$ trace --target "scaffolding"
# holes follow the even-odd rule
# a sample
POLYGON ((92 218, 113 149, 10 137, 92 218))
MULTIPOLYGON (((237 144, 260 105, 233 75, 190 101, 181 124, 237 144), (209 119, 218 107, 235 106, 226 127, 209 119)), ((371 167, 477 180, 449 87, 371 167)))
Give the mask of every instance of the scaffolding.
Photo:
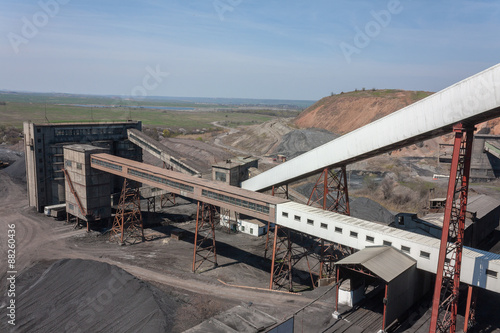
POLYGON ((127 240, 132 240, 134 244, 139 237, 143 241, 145 240, 143 228, 143 222, 140 205, 140 197, 139 188, 130 188, 128 180, 125 177, 119 203, 110 234, 110 242, 117 242, 123 246, 127 240))
POLYGON ((201 267, 203 263, 207 261, 213 264, 213 269, 218 266, 217 262, 215 232, 215 226, 220 222, 220 216, 215 206, 202 202, 198 202, 194 246, 192 270, 194 273, 201 267))

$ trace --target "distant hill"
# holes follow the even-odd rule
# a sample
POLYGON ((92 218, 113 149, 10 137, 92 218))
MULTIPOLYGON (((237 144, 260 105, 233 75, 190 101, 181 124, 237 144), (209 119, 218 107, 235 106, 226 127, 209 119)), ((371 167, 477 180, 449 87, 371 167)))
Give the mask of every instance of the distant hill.
POLYGON ((336 134, 342 135, 376 120, 428 96, 432 94, 431 92, 386 89, 384 90, 372 90, 348 92, 326 97, 323 98, 305 110, 295 119, 294 123, 301 128, 309 128, 313 127, 326 129, 336 134))
MULTIPOLYGON (((300 128, 320 128, 325 129, 337 135, 342 135, 383 117, 428 96, 432 95, 432 92, 385 89, 381 90, 353 91, 325 97, 309 107, 299 114, 294 121, 295 125, 300 128)), ((439 143, 451 143, 452 136, 446 135, 439 138, 431 139, 394 152, 392 153, 399 156, 435 156, 437 152, 439 143)), ((477 130, 484 134, 500 135, 500 117, 477 125, 477 130)))

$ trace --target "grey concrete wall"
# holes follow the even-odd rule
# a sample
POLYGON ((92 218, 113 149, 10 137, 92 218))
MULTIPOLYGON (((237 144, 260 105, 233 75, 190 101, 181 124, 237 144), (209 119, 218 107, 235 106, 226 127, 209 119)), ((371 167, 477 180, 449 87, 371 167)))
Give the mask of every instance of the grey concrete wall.
MULTIPOLYGON (((142 160, 142 150, 127 140, 127 128, 134 128, 141 130, 141 122, 93 123, 49 124, 35 124, 27 122, 23 124, 25 140, 26 166, 29 206, 36 206, 39 212, 43 212, 43 206, 65 202, 65 191, 64 178, 62 172, 62 150, 64 145, 76 143, 94 143, 99 146, 108 146, 113 154, 140 161, 142 160)), ((114 188, 120 189, 124 179, 113 181, 114 188)))

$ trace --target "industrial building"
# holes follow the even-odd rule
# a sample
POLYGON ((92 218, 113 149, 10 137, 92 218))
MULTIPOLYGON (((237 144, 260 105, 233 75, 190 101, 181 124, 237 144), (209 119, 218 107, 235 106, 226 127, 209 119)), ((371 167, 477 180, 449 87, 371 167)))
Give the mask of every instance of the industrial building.
MULTIPOLYGON (((478 247, 495 229, 499 227, 500 213, 500 201, 485 195, 478 195, 474 196, 470 196, 467 205, 466 218, 464 222, 464 246, 478 247)), ((395 221, 389 225, 396 228, 412 231, 419 234, 423 234, 431 237, 440 238, 443 225, 445 199, 431 199, 431 203, 440 202, 440 208, 442 203, 442 209, 438 212, 433 212, 426 215, 419 219, 416 214, 410 213, 400 213, 395 216, 395 221)))
MULTIPOLYGON (((142 162, 142 150, 128 140, 127 129, 134 129, 141 130, 142 126, 140 121, 124 122, 79 123, 41 124, 36 124, 29 122, 24 122, 23 126, 24 134, 24 147, 26 159, 26 172, 28 187, 28 201, 30 206, 34 206, 39 212, 43 212, 45 206, 63 203, 65 202, 65 180, 63 172, 64 165, 63 146, 72 144, 80 143, 107 148, 111 154, 142 162)), ((111 180, 112 190, 119 192, 121 188, 121 182, 115 178, 111 180)))
MULTIPOLYGON (((474 124, 500 116, 500 98, 491 94, 472 106, 467 102, 476 95, 476 86, 487 83, 494 90, 500 90, 500 64, 489 70, 467 79, 427 98, 347 134, 252 178, 244 180, 256 161, 243 159, 240 164, 216 165, 213 171, 213 180, 203 179, 185 165, 179 166, 172 157, 159 151, 158 155, 173 163, 168 169, 140 163, 140 148, 132 146, 126 137, 128 123, 46 125, 47 127, 25 124, 25 137, 29 187, 30 204, 41 208, 45 205, 58 203, 65 197, 69 205, 78 204, 80 212, 73 210, 76 217, 86 219, 90 216, 107 216, 107 211, 101 209, 109 199, 108 188, 113 188, 113 182, 101 176, 105 173, 154 187, 198 202, 193 257, 193 273, 206 261, 217 267, 215 229, 217 214, 230 216, 231 212, 274 224, 274 239, 269 289, 286 287, 286 279, 292 292, 292 268, 300 256, 292 254, 292 233, 306 235, 310 238, 333 244, 339 248, 349 249, 340 260, 327 262, 322 252, 321 264, 328 265, 332 262, 336 276, 336 307, 341 302, 353 305, 362 297, 368 285, 385 290, 382 301, 383 319, 379 327, 383 332, 434 285, 434 293, 430 332, 449 330, 455 332, 460 285, 468 287, 466 323, 474 320, 469 311, 474 305, 471 294, 479 288, 500 294, 500 255, 465 246, 464 232, 466 219, 484 218, 486 222, 476 224, 481 231, 472 233, 471 242, 479 242, 499 219, 498 205, 477 201, 466 209, 471 166, 474 124), (398 228, 407 224, 405 216, 398 221, 396 228, 355 218, 333 206, 329 209, 302 204, 283 198, 257 192, 285 186, 287 194, 289 183, 321 172, 325 173, 323 199, 325 203, 330 190, 338 193, 336 204, 349 201, 345 181, 346 165, 449 132, 455 133, 450 174, 447 199, 440 241, 429 223, 429 232, 415 232, 398 228), (330 184, 327 175, 333 168, 340 168, 338 183, 330 184), (76 198, 94 198, 98 199, 95 204, 88 201, 84 204, 76 198), (44 195, 39 196, 39 189, 46 189, 49 181, 51 192, 41 191, 44 195), (241 182, 241 187, 230 185, 241 182)), ((496 154, 497 144, 488 137, 481 145, 491 156, 496 154)), ((115 218, 113 230, 123 238, 126 228, 126 221, 115 218)), ((159 148, 136 133, 137 142, 154 150, 159 148)), ((123 185, 121 202, 125 202, 127 185, 123 185)), ((140 129, 140 123, 130 123, 133 128, 140 129)), ((341 319, 342 313, 334 313, 334 318, 341 319)), ((140 201, 136 208, 140 213, 140 201)), ((142 233, 142 219, 139 224, 142 233)))
POLYGON ((111 201, 110 197, 111 189, 111 175, 107 173, 94 169, 90 167, 90 154, 103 153, 108 152, 108 148, 97 147, 83 144, 64 145, 64 171, 66 178, 65 192, 66 212, 80 220, 87 222, 92 222, 98 220, 106 220, 111 217, 111 201))
POLYGON ((240 186, 241 182, 242 182, 250 178, 250 171, 258 168, 258 159, 250 156, 246 157, 238 157, 231 159, 212 165, 212 180, 218 181, 234 186, 240 186))

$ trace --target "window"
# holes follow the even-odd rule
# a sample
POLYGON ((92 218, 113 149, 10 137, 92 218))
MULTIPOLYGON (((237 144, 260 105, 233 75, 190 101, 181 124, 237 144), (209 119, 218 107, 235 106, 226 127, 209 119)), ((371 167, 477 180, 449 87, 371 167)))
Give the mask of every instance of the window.
POLYGON ((71 167, 72 166, 72 162, 70 160, 66 160, 65 162, 65 166, 67 167, 71 167))
POLYGON ((400 225, 404 225, 404 220, 403 216, 399 216, 398 219, 398 224, 400 225))
POLYGON ((297 215, 294 215, 294 219, 295 221, 299 221, 300 222, 301 221, 301 217, 297 215))
POLYGON ((374 243, 374 237, 370 236, 366 236, 366 240, 367 242, 374 243))
POLYGON ((310 219, 307 219, 307 224, 312 225, 314 224, 314 221, 310 219))
POLYGON ((286 212, 282 212, 282 216, 288 218, 288 213, 286 212))
POLYGON ((390 246, 392 245, 392 242, 388 241, 385 241, 384 239, 383 244, 383 245, 390 246))
POLYGON ((241 231, 244 232, 245 230, 245 226, 241 226, 241 231))
POLYGON ((410 253, 410 247, 409 247, 402 245, 401 248, 402 251, 406 253, 410 253))
POLYGON ((80 163, 76 163, 76 166, 78 170, 82 170, 82 164, 80 163))
POLYGON ((358 238, 358 233, 353 231, 350 231, 350 236, 354 238, 358 238))
POLYGON ((320 227, 324 229, 328 229, 328 225, 326 223, 322 223, 321 222, 320 227))
POLYGON ((335 227, 335 232, 338 233, 342 234, 342 228, 338 227, 335 227))
POLYGON ((218 171, 216 171, 215 174, 215 180, 223 182, 226 182, 226 174, 218 171))
POLYGON ((253 234, 253 228, 250 228, 250 234, 253 234))
POLYGON ((491 277, 497 278, 497 272, 492 270, 486 269, 486 275, 487 275, 491 277))
POLYGON ((68 205, 69 210, 74 210, 74 205, 70 203, 68 205))
POLYGON ((427 259, 430 259, 430 253, 424 251, 420 251, 420 257, 427 259))

